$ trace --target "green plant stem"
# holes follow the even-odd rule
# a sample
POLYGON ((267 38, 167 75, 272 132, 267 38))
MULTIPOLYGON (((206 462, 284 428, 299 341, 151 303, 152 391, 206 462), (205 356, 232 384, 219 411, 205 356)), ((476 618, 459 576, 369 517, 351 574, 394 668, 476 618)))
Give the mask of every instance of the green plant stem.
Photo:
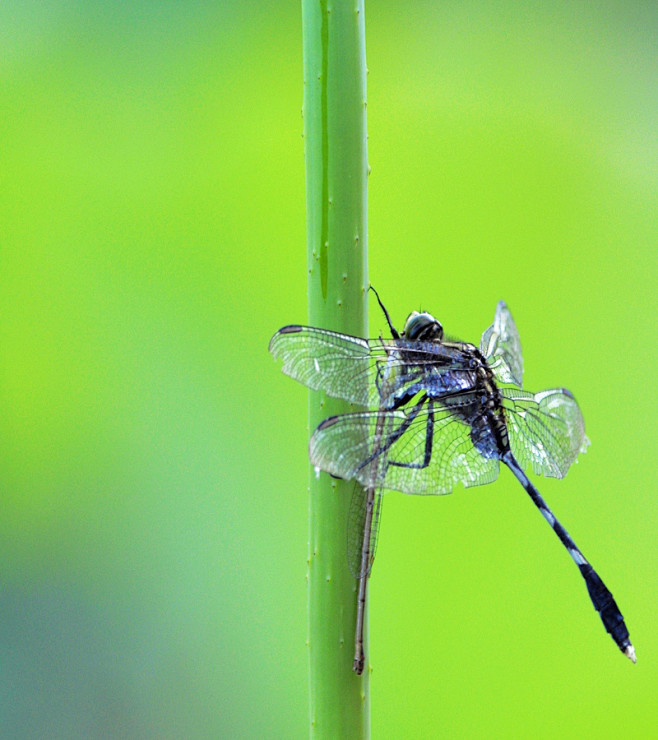
MULTIPOLYGON (((362 336, 367 335, 367 174, 365 27, 363 0, 302 0, 304 71, 304 123, 306 176, 309 324, 362 336)), ((322 476, 310 480, 308 595, 309 617, 308 648, 309 652, 311 737, 318 738, 369 738, 369 670, 359 677, 352 672, 357 582, 350 574, 346 560, 346 525, 353 484, 322 476)), ((350 411, 348 404, 311 392, 310 405, 310 430, 329 415, 350 411)))

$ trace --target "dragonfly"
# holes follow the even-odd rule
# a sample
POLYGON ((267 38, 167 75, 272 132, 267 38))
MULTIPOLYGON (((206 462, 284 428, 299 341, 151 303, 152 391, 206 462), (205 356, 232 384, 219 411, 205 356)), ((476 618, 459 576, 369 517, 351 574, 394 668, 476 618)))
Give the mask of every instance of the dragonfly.
POLYGON ((608 633, 623 653, 635 664, 636 656, 624 619, 610 591, 549 507, 525 471, 561 479, 588 444, 583 417, 573 394, 563 387, 533 393, 523 389, 523 361, 520 338, 509 308, 503 300, 497 304, 493 324, 483 332, 479 346, 445 337, 441 323, 431 313, 412 311, 399 333, 377 293, 373 290, 390 330, 391 338, 365 339, 319 328, 296 325, 283 326, 271 339, 269 349, 275 359, 283 360, 283 372, 310 388, 366 409, 328 417, 314 430, 309 443, 309 457, 316 470, 357 483, 351 506, 347 554, 359 583, 353 670, 359 675, 364 668, 363 627, 367 583, 374 557, 384 489, 411 494, 449 494, 458 486, 468 487, 492 483, 497 479, 501 462, 514 474, 570 555, 586 583, 588 594, 608 633))

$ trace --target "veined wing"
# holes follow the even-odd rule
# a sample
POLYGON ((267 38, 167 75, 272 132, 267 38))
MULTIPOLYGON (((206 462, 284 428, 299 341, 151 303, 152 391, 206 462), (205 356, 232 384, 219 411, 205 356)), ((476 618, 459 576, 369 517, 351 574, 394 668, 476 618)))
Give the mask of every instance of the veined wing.
POLYGON ((505 302, 501 300, 497 305, 493 324, 482 334, 480 346, 480 350, 486 358, 498 381, 505 383, 513 383, 518 386, 522 387, 523 371, 523 360, 519 335, 515 323, 505 302))
POLYGON ((568 390, 561 388, 546 390, 535 394, 515 388, 502 388, 501 392, 503 396, 503 405, 506 409, 511 448, 514 456, 524 469, 531 467, 535 473, 558 478, 563 478, 579 453, 585 451, 590 442, 585 434, 583 417, 575 399, 568 390))
POLYGON ((368 340, 321 329, 293 325, 284 327, 275 334, 270 342, 269 349, 275 359, 283 359, 283 372, 314 390, 322 390, 330 396, 366 407, 379 404, 379 394, 374 381, 377 373, 377 356, 381 356, 380 352, 373 353, 368 340))
POLYGON ((312 436, 309 448, 311 462, 317 467, 341 478, 357 480, 365 486, 374 486, 397 490, 411 494, 449 494, 459 482, 466 487, 490 483, 497 478, 499 467, 498 459, 485 458, 474 448, 470 435, 470 426, 461 422, 450 411, 426 402, 420 409, 416 406, 397 410, 354 413, 331 417, 320 424, 312 436))
POLYGON ((369 576, 375 556, 381 519, 383 496, 380 488, 374 492, 374 504, 370 535, 369 550, 370 555, 364 569, 362 565, 362 550, 366 510, 367 492, 358 481, 354 486, 350 507, 347 532, 347 558, 350 571, 356 579, 369 576))
POLYGON ((314 390, 323 390, 327 395, 366 407, 391 406, 390 399, 411 383, 422 389, 425 373, 430 370, 435 374, 449 371, 466 372, 468 359, 461 350, 436 343, 412 342, 400 339, 392 340, 375 339, 368 340, 322 329, 293 325, 279 329, 270 342, 269 349, 275 358, 283 360, 283 372, 314 390))

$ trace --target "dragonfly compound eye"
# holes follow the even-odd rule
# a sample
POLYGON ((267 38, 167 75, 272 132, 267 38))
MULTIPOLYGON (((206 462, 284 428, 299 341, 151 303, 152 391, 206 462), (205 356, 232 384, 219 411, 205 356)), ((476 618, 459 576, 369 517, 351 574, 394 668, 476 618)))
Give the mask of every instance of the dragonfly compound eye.
POLYGON ((408 341, 441 341, 443 338, 443 329, 441 324, 431 314, 423 312, 423 313, 414 312, 407 318, 403 335, 408 341))

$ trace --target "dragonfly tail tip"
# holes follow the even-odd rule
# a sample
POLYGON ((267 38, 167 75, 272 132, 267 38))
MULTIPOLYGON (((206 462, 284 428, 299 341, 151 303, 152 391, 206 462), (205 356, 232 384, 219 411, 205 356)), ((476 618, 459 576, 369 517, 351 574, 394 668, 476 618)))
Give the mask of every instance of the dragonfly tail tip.
POLYGON ((629 642, 629 645, 625 648, 624 653, 635 665, 636 662, 636 656, 635 651, 633 646, 629 642))

